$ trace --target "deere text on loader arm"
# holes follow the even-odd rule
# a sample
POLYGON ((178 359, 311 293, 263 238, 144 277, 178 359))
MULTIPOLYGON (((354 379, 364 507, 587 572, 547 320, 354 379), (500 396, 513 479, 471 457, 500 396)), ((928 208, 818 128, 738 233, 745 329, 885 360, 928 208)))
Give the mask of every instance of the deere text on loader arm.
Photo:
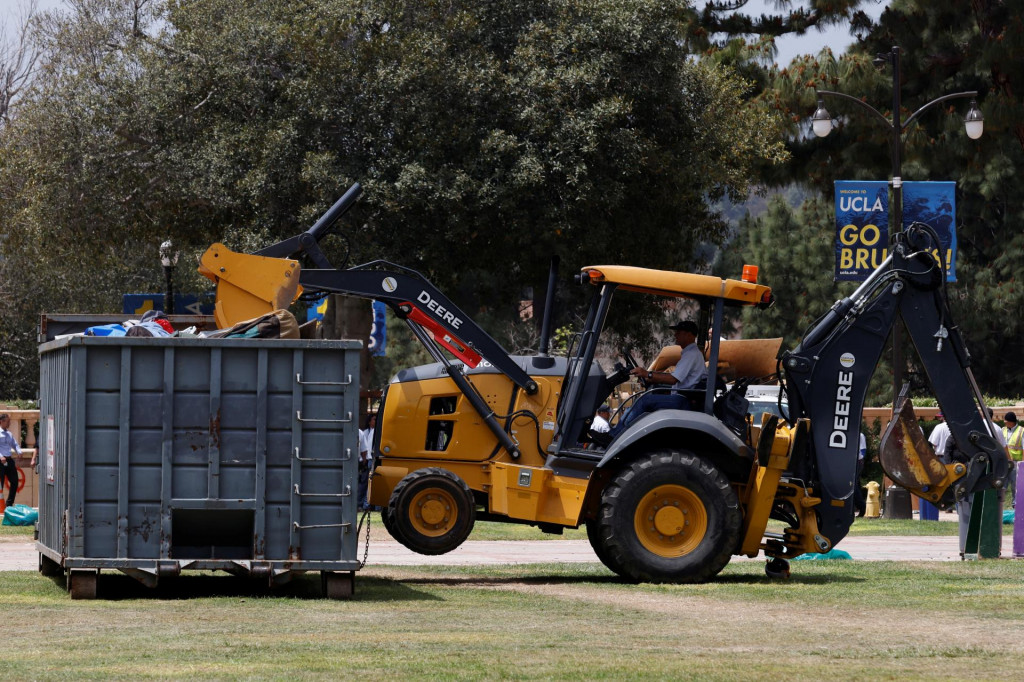
POLYGON ((455 550, 470 534, 476 519, 530 524, 552 533, 584 525, 598 559, 626 580, 659 582, 702 582, 716 576, 734 555, 766 554, 769 575, 785 574, 789 557, 831 550, 846 534, 852 522, 859 423, 867 385, 893 323, 901 315, 923 359, 956 445, 950 462, 938 462, 912 419, 896 419, 888 429, 880 461, 894 481, 944 508, 972 492, 1001 486, 1007 475, 1006 453, 996 444, 969 367, 969 356, 945 305, 942 269, 929 252, 939 241, 929 229, 917 225, 900 235, 892 254, 854 295, 838 302, 779 363, 790 410, 783 420, 767 414, 757 425, 746 415, 745 385, 757 377, 741 377, 726 391, 717 374, 725 307, 773 305, 771 289, 755 282, 624 266, 585 266, 575 281, 594 290, 587 316, 564 358, 546 353, 555 272, 550 278, 539 354, 513 357, 419 272, 381 260, 336 270, 317 245, 362 192, 357 183, 308 231, 247 256, 215 243, 202 257, 200 271, 217 284, 217 322, 222 327, 287 306, 302 292, 344 293, 385 302, 433 356, 435 363, 400 370, 387 385, 378 414, 370 503, 381 507, 385 527, 398 542, 425 555, 455 550), (637 364, 627 351, 608 375, 594 359, 613 297, 620 292, 686 299, 697 304, 708 365, 708 387, 684 392, 693 409, 665 409, 645 414, 607 440, 588 431, 595 411, 637 364), (765 532, 770 518, 786 522, 782 533, 765 532))

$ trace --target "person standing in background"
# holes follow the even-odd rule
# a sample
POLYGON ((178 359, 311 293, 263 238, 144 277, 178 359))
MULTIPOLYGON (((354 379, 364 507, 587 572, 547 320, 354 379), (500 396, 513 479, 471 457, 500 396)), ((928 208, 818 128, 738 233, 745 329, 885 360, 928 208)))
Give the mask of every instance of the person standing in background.
POLYGON ((949 426, 945 423, 943 413, 939 412, 936 416, 940 423, 934 427, 927 440, 932 444, 935 455, 944 463, 949 463, 948 459, 944 459, 946 452, 947 443, 950 437, 949 426))
POLYGON ((358 481, 358 510, 369 510, 368 493, 369 474, 373 467, 373 455, 372 451, 377 414, 369 413, 366 419, 366 428, 359 431, 359 458, 358 481))
POLYGON ((1020 426, 1014 412, 1010 411, 1005 413, 1003 420, 1004 424, 1001 431, 1005 441, 1010 458, 1014 463, 1014 471, 1010 474, 1007 488, 1009 495, 1011 507, 1015 507, 1015 496, 1017 472, 1016 468, 1024 457, 1024 427, 1020 426))
POLYGON ((1020 426, 1015 413, 1011 411, 1004 414, 1004 425, 1002 429, 1003 434, 1009 453, 1014 461, 1021 461, 1024 454, 1024 427, 1020 426))
MULTIPOLYGON (((21 455, 19 440, 9 430, 11 420, 9 414, 0 414, 0 489, 5 479, 9 487, 5 506, 10 507, 14 505, 19 483, 18 469, 15 459, 15 455, 21 455)), ((34 454, 30 465, 34 467, 36 463, 36 457, 34 454)))
POLYGON ((861 479, 866 461, 867 447, 866 437, 862 431, 859 435, 859 448, 856 472, 854 501, 858 517, 863 517, 866 512, 866 497, 863 486, 861 484, 861 479))
POLYGON ((596 433, 608 433, 610 429, 609 417, 610 419, 610 407, 606 404, 602 404, 597 410, 591 426, 590 430, 596 433))

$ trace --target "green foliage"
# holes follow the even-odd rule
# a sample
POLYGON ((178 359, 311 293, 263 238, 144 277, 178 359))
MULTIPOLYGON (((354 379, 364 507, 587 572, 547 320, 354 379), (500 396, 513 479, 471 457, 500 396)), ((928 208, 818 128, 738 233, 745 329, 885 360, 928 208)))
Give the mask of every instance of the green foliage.
MULTIPOLYGON (((827 49, 817 56, 802 58, 776 73, 759 100, 774 108, 788 121, 793 162, 766 175, 766 181, 783 186, 793 183, 808 184, 831 202, 834 179, 885 179, 891 175, 890 130, 858 107, 831 98, 826 103, 838 127, 824 140, 809 135, 809 117, 815 106, 814 88, 837 90, 860 98, 891 117, 892 67, 876 68, 872 58, 898 44, 902 51, 901 72, 902 120, 933 99, 951 93, 975 89, 985 118, 985 135, 977 141, 965 137, 962 121, 968 101, 954 100, 934 107, 914 121, 904 134, 902 176, 906 180, 953 180, 957 181, 958 282, 949 288, 952 312, 974 357, 973 372, 985 393, 1016 395, 1024 381, 1024 365, 1011 360, 1017 356, 1024 327, 1024 289, 1018 281, 1024 235, 1017 227, 1024 218, 1024 198, 1017 179, 1024 164, 1024 107, 1018 95, 1024 87, 1020 70, 1009 67, 1021 53, 1022 32, 1014 29, 1019 22, 1020 2, 932 3, 908 0, 894 2, 854 51, 837 58, 827 49)), ((928 392, 924 373, 912 363, 909 375, 916 394, 928 392)), ((831 246, 822 255, 821 267, 831 271, 831 246)), ((789 267, 800 278, 805 266, 795 257, 789 267)), ((822 229, 832 229, 832 220, 823 215, 822 229)), ((906 357, 917 360, 908 343, 906 357)))
MULTIPOLYGON (((498 319, 511 319, 526 286, 542 292, 549 255, 558 253, 569 268, 611 261, 680 270, 700 265, 694 254, 701 244, 721 242, 727 229, 706 199, 744 197, 753 167, 785 158, 773 114, 744 102, 748 86, 728 67, 700 63, 687 49, 688 15, 647 0, 588 0, 576 3, 469 2, 429 3, 398 0, 144 0, 81 0, 42 23, 43 66, 0 138, 0 218, 9 228, 0 249, 30 283, 9 289, 16 316, 3 327, 23 358, 33 355, 22 332, 39 310, 116 311, 120 292, 160 289, 155 246, 169 236, 188 254, 198 254, 212 241, 251 243, 254 233, 271 242, 300 232, 320 215, 352 181, 360 181, 368 191, 345 220, 344 246, 330 238, 324 247, 338 266, 382 257, 418 269, 468 311, 492 310, 498 319)), ((633 328, 644 310, 618 322, 633 328)), ((562 303, 569 309, 579 302, 571 295, 562 303)))

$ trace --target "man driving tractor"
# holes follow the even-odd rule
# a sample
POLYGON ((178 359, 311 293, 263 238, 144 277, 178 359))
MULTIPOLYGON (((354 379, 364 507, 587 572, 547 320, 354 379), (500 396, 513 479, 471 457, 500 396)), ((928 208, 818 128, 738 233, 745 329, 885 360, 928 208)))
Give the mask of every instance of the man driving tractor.
POLYGON ((630 370, 630 374, 638 377, 644 382, 647 388, 664 387, 671 390, 660 392, 649 391, 643 394, 623 416, 621 420, 611 432, 613 436, 628 426, 645 413, 663 409, 691 409, 689 399, 677 390, 698 388, 706 382, 706 366, 702 351, 696 344, 696 338, 699 333, 698 325, 692 321, 685 320, 669 327, 675 334, 675 341, 681 348, 681 353, 673 371, 650 371, 641 367, 636 367, 630 370))

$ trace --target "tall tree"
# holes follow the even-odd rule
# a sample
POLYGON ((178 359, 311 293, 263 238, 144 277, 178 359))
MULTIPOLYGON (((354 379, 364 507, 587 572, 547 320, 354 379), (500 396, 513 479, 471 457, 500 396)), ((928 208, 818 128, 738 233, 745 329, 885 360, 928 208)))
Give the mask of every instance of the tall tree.
POLYGON ((354 180, 368 191, 346 222, 347 247, 329 247, 338 264, 386 257, 422 271, 471 310, 513 311, 528 284, 541 294, 549 255, 559 253, 568 267, 612 261, 683 270, 694 262, 697 246, 722 240, 726 226, 706 201, 720 196, 743 197, 752 165, 784 158, 773 117, 744 102, 745 85, 730 69, 696 62, 686 48, 688 8, 642 0, 586 0, 574 3, 469 2, 427 3, 402 0, 75 0, 74 11, 46 22, 47 60, 2 141, 11 186, 0 214, 16 216, 18 257, 32 263, 42 282, 62 264, 78 266, 24 306, 74 298, 73 304, 113 310, 117 293, 153 281, 156 270, 141 263, 167 235, 197 250, 219 238, 239 247, 293 235, 311 222, 354 180))
POLYGON ((958 283, 950 289, 954 314, 975 356, 974 372, 985 392, 1019 396, 1024 379, 1024 365, 1004 361, 1017 355, 1024 326, 1024 293, 1017 279, 1024 236, 1016 226, 1024 219, 1024 199, 1015 182, 1024 165, 1022 138, 1024 76, 1014 67, 1022 51, 1020 24, 1024 2, 990 0, 968 3, 931 3, 914 0, 895 0, 857 48, 836 60, 830 52, 800 60, 777 74, 765 99, 790 118, 793 163, 776 169, 771 181, 809 183, 825 197, 832 197, 832 182, 837 179, 886 179, 890 175, 889 131, 855 107, 828 102, 839 128, 823 140, 808 135, 808 118, 814 107, 814 87, 838 90, 864 99, 888 116, 892 95, 891 72, 874 67, 873 58, 898 44, 902 52, 901 86, 904 120, 918 107, 941 95, 967 90, 979 90, 978 100, 985 117, 985 135, 976 142, 965 137, 962 120, 967 102, 949 102, 930 111, 908 129, 904 137, 903 180, 953 180, 957 181, 958 283))

